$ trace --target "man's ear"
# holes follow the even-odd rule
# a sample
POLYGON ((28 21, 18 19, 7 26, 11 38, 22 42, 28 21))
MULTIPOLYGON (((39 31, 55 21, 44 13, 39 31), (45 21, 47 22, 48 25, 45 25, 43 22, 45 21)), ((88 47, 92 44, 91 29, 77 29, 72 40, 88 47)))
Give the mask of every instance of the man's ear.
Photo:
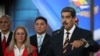
POLYGON ((75 24, 78 24, 79 20, 78 18, 75 18, 75 24))
POLYGON ((49 27, 48 23, 46 29, 50 28, 49 27))

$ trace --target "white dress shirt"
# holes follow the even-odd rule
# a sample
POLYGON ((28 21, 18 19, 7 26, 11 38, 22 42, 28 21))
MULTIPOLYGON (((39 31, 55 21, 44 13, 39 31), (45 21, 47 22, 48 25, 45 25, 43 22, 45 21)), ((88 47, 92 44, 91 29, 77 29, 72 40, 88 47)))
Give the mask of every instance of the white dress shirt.
POLYGON ((37 40, 38 48, 38 52, 40 52, 41 46, 43 42, 44 38, 46 34, 45 32, 44 34, 40 34, 42 35, 37 34, 37 40))
POLYGON ((3 33, 1 31, 1 40, 3 41, 4 38, 3 38, 5 35, 6 39, 6 43, 10 33, 10 30, 8 33, 4 35, 3 33))
POLYGON ((14 55, 17 56, 22 56, 23 53, 25 48, 25 45, 21 45, 23 46, 19 49, 15 44, 14 49, 14 55))
MULTIPOLYGON (((76 27, 74 24, 73 27, 67 32, 71 33, 69 35, 69 40, 70 40, 74 31, 76 27)), ((63 43, 63 45, 66 39, 67 33, 66 35, 67 30, 65 28, 64 31, 63 43)), ((85 47, 84 45, 85 48, 89 47, 89 46, 88 42, 84 39, 79 39, 85 41, 86 43, 85 47)))
MULTIPOLYGON (((70 40, 73 33, 76 27, 74 24, 73 27, 67 32, 71 33, 69 35, 69 40, 70 40)), ((67 33, 66 35, 67 30, 65 28, 64 31, 63 43, 63 45, 66 39, 67 33)))

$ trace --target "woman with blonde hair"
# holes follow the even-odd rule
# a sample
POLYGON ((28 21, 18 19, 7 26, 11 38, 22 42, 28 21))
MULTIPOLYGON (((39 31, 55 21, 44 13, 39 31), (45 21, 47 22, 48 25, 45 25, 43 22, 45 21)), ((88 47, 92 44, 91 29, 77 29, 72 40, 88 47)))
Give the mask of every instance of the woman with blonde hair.
POLYGON ((21 26, 20 26, 16 28, 13 34, 13 35, 10 45, 6 48, 4 52, 4 56, 37 56, 36 48, 30 44, 30 42, 27 32, 25 28, 21 26))

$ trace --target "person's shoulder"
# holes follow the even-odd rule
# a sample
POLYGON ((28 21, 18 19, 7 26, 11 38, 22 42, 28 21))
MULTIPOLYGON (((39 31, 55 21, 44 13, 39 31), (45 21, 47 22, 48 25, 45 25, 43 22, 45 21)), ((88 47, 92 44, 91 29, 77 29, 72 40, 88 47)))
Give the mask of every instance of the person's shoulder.
POLYGON ((62 33, 60 29, 53 31, 51 37, 51 39, 55 39, 59 37, 60 34, 61 36, 61 32, 62 33))
POLYGON ((34 51, 38 50, 37 49, 34 45, 31 45, 31 49, 34 51))
POLYGON ((36 37, 36 34, 35 34, 31 36, 29 37, 32 38, 36 37))
POLYGON ((81 32, 88 33, 92 33, 92 31, 87 29, 79 28, 81 32))
POLYGON ((30 37, 30 41, 36 40, 35 37, 36 39, 36 35, 35 34, 31 36, 30 37))
POLYGON ((53 32, 52 34, 54 35, 60 33, 60 29, 58 29, 54 31, 53 32))
POLYGON ((46 34, 47 37, 51 37, 51 35, 47 33, 46 34))

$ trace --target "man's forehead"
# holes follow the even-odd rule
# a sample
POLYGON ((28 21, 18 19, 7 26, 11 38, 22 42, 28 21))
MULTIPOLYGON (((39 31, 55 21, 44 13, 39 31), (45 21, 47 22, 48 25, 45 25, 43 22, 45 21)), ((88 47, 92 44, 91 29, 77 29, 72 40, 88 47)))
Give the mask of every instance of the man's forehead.
POLYGON ((6 17, 2 17, 1 19, 0 17, 0 21, 4 20, 4 21, 8 20, 6 21, 10 21, 10 18, 6 17))

